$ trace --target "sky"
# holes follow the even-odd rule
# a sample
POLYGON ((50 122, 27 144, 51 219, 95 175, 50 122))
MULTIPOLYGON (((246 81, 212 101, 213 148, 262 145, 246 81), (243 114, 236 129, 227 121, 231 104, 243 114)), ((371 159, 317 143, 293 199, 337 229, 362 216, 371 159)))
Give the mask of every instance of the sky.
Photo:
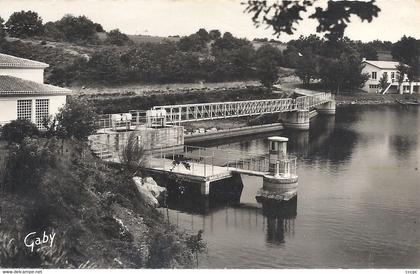
MULTIPOLYGON (((243 0, 0 0, 0 15, 5 21, 14 11, 27 10, 34 10, 42 17, 44 22, 59 20, 64 14, 85 15, 92 20, 101 24, 107 31, 117 28, 128 34, 139 34, 156 36, 187 35, 194 33, 200 28, 213 29, 218 29, 223 32, 228 31, 236 36, 250 39, 259 38, 277 39, 284 42, 297 38, 301 35, 308 35, 316 33, 317 21, 309 19, 300 23, 294 35, 283 34, 279 37, 275 36, 271 30, 264 27, 256 28, 251 19, 251 15, 244 12, 243 0)), ((376 39, 394 42, 400 39, 404 34, 420 39, 420 0, 377 0, 377 4, 381 9, 379 16, 370 23, 362 23, 359 18, 354 18, 344 34, 354 40, 370 41, 376 39)), ((321 4, 325 4, 326 0, 320 0, 321 4)))

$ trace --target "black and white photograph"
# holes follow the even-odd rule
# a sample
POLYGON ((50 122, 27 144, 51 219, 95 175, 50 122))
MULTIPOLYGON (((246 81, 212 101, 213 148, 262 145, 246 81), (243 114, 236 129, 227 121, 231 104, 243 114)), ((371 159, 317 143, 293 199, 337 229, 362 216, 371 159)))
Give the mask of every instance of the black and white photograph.
POLYGON ((194 271, 253 270, 299 271, 320 273, 324 270, 359 272, 417 274, 420 264, 420 0, 47 0, 0 0, 0 274, 80 272, 89 273, 116 271, 120 273, 154 270, 195 269, 194 271))

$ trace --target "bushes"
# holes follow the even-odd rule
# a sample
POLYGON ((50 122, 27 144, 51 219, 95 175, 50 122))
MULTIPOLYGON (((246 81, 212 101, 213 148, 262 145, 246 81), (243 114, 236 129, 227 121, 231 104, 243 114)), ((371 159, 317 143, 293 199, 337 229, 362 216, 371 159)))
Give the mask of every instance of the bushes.
POLYGON ((36 125, 31 122, 31 121, 24 119, 18 119, 4 125, 2 129, 2 138, 10 144, 14 142, 15 143, 22 143, 25 137, 36 137, 40 135, 39 131, 36 125))
POLYGON ((56 139, 47 140, 41 139, 35 139, 25 138, 21 143, 9 147, 9 152, 6 163, 4 183, 5 183, 5 189, 11 191, 32 190, 37 188, 45 171, 50 167, 54 167, 56 162, 56 154, 58 150, 58 143, 56 139))
POLYGON ((55 117, 51 117, 43 123, 47 130, 46 136, 56 136, 63 139, 74 138, 83 141, 87 140, 88 136, 96 132, 96 127, 94 122, 96 116, 95 109, 89 102, 76 99, 77 98, 69 98, 66 104, 55 117))

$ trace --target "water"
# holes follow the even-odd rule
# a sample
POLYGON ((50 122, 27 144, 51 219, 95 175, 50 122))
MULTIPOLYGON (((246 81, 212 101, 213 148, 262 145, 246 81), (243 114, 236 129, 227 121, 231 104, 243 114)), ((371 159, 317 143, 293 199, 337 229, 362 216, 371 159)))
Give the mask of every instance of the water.
MULTIPOLYGON (((208 247, 208 253, 200 257, 200 268, 420 268, 420 173, 419 169, 420 151, 420 112, 418 107, 382 106, 352 106, 338 109, 336 117, 318 117, 312 120, 310 132, 281 132, 273 134, 290 137, 288 151, 298 157, 299 184, 297 201, 277 209, 263 207, 255 201, 255 194, 262 185, 262 178, 243 176, 244 189, 237 196, 237 200, 231 199, 230 203, 211 200, 206 202, 188 201, 184 198, 172 203, 168 211, 161 209, 172 223, 183 229, 193 232, 203 228, 208 247)), ((231 139, 229 144, 208 143, 207 146, 240 150, 252 153, 262 153, 268 150, 267 136, 231 139)))

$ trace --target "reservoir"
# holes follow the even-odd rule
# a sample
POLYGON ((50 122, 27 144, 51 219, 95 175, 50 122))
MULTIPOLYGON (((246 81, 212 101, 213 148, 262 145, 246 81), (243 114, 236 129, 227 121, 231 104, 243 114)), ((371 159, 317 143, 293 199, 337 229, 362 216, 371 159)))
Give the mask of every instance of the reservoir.
POLYGON ((159 208, 167 220, 182 230, 195 233, 202 228, 208 251, 199 258, 199 268, 420 268, 420 260, 420 110, 417 106, 347 106, 338 108, 335 116, 321 116, 311 119, 310 131, 281 131, 270 134, 210 142, 198 145, 222 149, 232 149, 258 154, 268 151, 268 136, 284 136, 289 138, 288 152, 298 158, 297 171, 299 178, 298 195, 296 200, 275 208, 264 207, 256 201, 255 196, 262 185, 262 178, 242 175, 243 190, 232 194, 232 198, 221 200, 214 197, 204 201, 196 196, 183 195, 169 198, 168 208, 159 208))

